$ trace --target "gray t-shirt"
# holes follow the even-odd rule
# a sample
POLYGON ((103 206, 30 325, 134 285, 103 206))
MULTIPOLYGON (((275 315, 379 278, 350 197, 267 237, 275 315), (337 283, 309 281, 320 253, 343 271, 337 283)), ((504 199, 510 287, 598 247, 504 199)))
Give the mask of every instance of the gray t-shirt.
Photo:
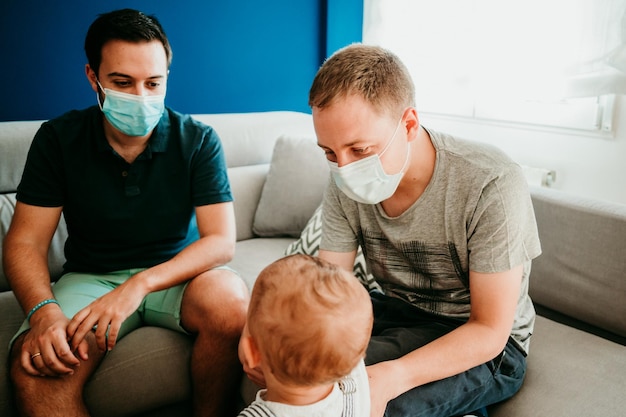
POLYGON ((525 178, 520 167, 502 152, 491 146, 457 139, 452 136, 427 130, 436 151, 436 163, 431 181, 419 199, 408 210, 396 217, 388 217, 380 204, 370 205, 355 202, 342 193, 331 179, 324 199, 321 249, 338 252, 351 252, 361 245, 370 272, 387 295, 402 299, 425 311, 446 317, 467 319, 470 311, 469 271, 491 273, 507 271, 520 264, 524 265, 522 286, 511 336, 528 352, 530 336, 534 327, 535 312, 528 293, 528 286, 531 261, 541 253, 533 207, 525 178))

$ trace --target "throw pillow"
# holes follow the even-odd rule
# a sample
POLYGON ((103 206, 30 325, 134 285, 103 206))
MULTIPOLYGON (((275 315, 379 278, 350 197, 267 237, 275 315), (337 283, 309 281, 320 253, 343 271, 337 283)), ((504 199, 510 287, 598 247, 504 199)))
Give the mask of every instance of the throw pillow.
POLYGON ((287 236, 298 237, 323 197, 323 193, 329 179, 329 169, 323 153, 318 146, 314 138, 296 138, 281 136, 275 143, 269 170, 255 215, 253 225, 253 231, 257 236, 264 237, 287 236))
MULTIPOLYGON (((302 232, 299 239, 288 246, 285 251, 285 255, 289 255, 298 253, 314 256, 318 256, 321 239, 322 217, 322 204, 315 211, 302 232)), ((361 248, 359 245, 355 261, 353 271, 355 275, 368 290, 381 289, 372 275, 367 272, 367 268, 364 256, 361 248)))

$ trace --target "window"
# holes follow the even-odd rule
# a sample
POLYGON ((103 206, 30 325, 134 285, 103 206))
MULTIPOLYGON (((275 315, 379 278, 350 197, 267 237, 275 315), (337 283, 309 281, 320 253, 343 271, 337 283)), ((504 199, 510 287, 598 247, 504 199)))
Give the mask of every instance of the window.
POLYGON ((475 119, 584 130, 611 132, 614 94, 626 91, 626 47, 621 40, 626 0, 527 0, 523 2, 507 0, 364 0, 363 43, 383 46, 395 52, 408 66, 416 85, 418 110, 422 112, 475 119))

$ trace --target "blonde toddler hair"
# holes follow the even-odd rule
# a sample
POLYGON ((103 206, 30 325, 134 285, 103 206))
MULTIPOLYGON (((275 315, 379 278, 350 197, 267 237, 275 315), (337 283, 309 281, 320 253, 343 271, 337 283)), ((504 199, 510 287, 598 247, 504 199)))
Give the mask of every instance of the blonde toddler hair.
POLYGON ((371 302, 367 291, 353 275, 339 267, 315 257, 297 254, 283 258, 266 267, 260 274, 254 286, 249 307, 248 318, 249 332, 261 353, 261 357, 277 380, 284 384, 307 386, 317 385, 336 381, 349 374, 364 356, 371 332, 373 318, 371 302))

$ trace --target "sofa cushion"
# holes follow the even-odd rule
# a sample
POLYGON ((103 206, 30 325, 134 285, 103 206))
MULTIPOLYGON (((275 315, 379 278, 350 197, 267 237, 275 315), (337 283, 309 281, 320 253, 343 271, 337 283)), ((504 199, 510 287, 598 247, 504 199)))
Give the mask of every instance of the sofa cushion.
POLYGON ((489 409, 489 417, 564 416, 623 416, 626 408, 626 396, 623 395, 626 384, 626 348, 621 345, 542 317, 538 315, 531 341, 531 350, 527 360, 528 367, 525 381, 520 390, 514 397, 489 409))
POLYGON ((13 405, 8 394, 10 385, 9 378, 8 364, 9 346, 10 341, 25 319, 25 316, 16 299, 11 291, 0 292, 0 390, 0 416, 12 416, 17 414, 13 409, 13 405))
POLYGON ((234 258, 228 265, 238 272, 245 282, 249 289, 252 289, 255 281, 262 269, 274 261, 284 256, 285 248, 294 240, 291 238, 284 238, 257 238, 237 242, 234 258))
MULTIPOLYGON (((298 254, 305 254, 313 256, 318 256, 322 233, 322 204, 315 211, 313 215, 300 235, 299 239, 289 245, 285 251, 285 255, 298 254)), ((368 290, 376 289, 380 289, 373 276, 367 272, 367 265, 361 248, 359 245, 353 268, 354 274, 368 290)))
POLYGON ((94 417, 130 415, 151 411, 165 405, 191 401, 191 391, 190 366, 193 338, 189 336, 167 329, 155 327, 142 327, 125 336, 105 358, 85 387, 85 400, 94 417))
POLYGON ((281 136, 276 142, 273 152, 269 172, 261 196, 254 219, 253 230, 255 234, 262 237, 285 236, 298 237, 322 199, 324 190, 329 176, 329 169, 323 153, 317 145, 314 137, 297 137, 281 136))

